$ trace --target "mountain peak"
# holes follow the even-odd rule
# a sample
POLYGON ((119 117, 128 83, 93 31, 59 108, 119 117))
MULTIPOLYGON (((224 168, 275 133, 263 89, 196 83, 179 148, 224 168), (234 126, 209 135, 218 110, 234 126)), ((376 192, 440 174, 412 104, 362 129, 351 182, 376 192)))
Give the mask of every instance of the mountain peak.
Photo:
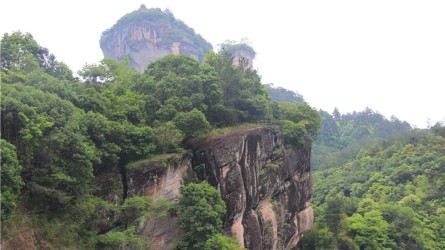
POLYGON ((100 41, 100 46, 105 58, 112 58, 121 61, 128 56, 129 64, 140 72, 144 70, 148 64, 169 54, 183 54, 201 61, 206 53, 212 49, 212 45, 204 39, 191 28, 182 21, 175 18, 171 11, 167 10, 163 11, 158 8, 153 8, 147 9, 143 3, 139 9, 125 15, 117 21, 115 25, 103 32, 100 41))

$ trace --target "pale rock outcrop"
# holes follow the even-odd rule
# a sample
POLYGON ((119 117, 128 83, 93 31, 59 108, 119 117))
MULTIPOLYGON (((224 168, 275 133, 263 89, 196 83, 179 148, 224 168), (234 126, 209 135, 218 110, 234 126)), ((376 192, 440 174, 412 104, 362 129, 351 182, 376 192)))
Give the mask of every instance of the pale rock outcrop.
MULTIPOLYGON (((150 162, 137 168, 130 170, 127 175, 128 197, 136 195, 143 196, 153 196, 156 203, 156 198, 161 198, 169 200, 174 203, 180 194, 179 189, 184 182, 184 178, 188 175, 193 175, 191 165, 191 157, 185 157, 181 159, 162 161, 150 162)), ((139 226, 139 235, 147 240, 150 249, 170 249, 177 241, 183 232, 176 226, 177 217, 166 215, 153 219, 154 218, 143 219, 139 226)))

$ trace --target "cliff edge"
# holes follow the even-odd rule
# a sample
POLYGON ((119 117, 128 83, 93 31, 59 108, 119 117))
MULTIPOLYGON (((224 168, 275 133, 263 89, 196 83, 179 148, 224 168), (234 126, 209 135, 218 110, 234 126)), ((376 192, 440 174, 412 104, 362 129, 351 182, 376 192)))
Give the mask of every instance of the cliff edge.
MULTIPOLYGON (((174 199, 179 196, 179 188, 186 176, 193 172, 199 180, 206 180, 220 191, 227 206, 227 212, 224 222, 224 230, 226 234, 235 236, 246 249, 291 249, 296 246, 303 233, 311 227, 313 222, 313 211, 310 205, 313 189, 313 181, 310 171, 310 145, 299 148, 285 148, 280 130, 274 127, 257 127, 259 128, 243 129, 210 138, 199 146, 192 155, 187 156, 175 163, 165 167, 163 171, 150 171, 157 167, 147 165, 146 169, 140 168, 135 172, 129 172, 128 179, 130 195, 134 194, 143 195, 158 195, 165 198, 174 199)), ((155 249, 163 249, 172 243, 181 233, 174 227, 175 217, 165 218, 157 220, 147 220, 140 232, 141 236, 149 238, 151 243, 151 247, 155 249)))

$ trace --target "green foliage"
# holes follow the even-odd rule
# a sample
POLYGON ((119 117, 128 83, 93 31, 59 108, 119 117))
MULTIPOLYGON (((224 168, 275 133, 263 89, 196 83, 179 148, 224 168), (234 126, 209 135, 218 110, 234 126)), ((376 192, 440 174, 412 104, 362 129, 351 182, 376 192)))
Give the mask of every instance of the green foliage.
POLYGON ((75 246, 78 248, 93 248, 95 241, 95 236, 87 234, 80 236, 82 230, 81 229, 82 222, 69 220, 70 219, 49 219, 44 216, 34 216, 33 221, 33 225, 39 227, 39 234, 35 238, 36 244, 45 244, 47 248, 54 249, 60 249, 66 246, 75 246), (46 240, 51 238, 51 241, 46 240))
POLYGON ((336 148, 340 147, 340 133, 339 128, 336 122, 332 116, 328 113, 322 110, 319 111, 321 118, 321 129, 320 134, 317 141, 316 142, 317 144, 326 146, 332 148, 336 149, 336 148))
POLYGON ((271 83, 269 84, 265 84, 269 92, 270 97, 272 101, 280 102, 299 103, 301 104, 305 102, 305 101, 302 95, 297 92, 292 91, 284 88, 282 87, 276 87, 271 83))
POLYGON ((389 120, 378 113, 367 108, 363 111, 344 114, 340 114, 338 108, 331 114, 320 109, 321 121, 321 125, 320 134, 313 146, 311 161, 313 170, 324 169, 331 166, 344 164, 343 160, 355 154, 360 147, 367 144, 390 137, 395 134, 411 130, 411 126, 407 122, 403 122, 399 120, 394 116, 389 120))
POLYGON ((279 165, 275 163, 271 163, 273 162, 269 163, 265 166, 265 167, 270 170, 273 171, 277 170, 279 167, 279 165))
POLYGON ((127 228, 129 226, 131 222, 140 217, 148 214, 150 206, 150 200, 146 197, 138 196, 135 196, 125 199, 124 203, 119 207, 120 213, 120 219, 124 224, 127 228))
POLYGON ((63 63, 56 61, 55 56, 49 53, 48 49, 45 48, 38 45, 31 34, 18 31, 11 34, 5 33, 1 41, 1 48, 2 54, 1 63, 2 81, 6 83, 22 82, 27 78, 34 75, 35 72, 41 71, 51 76, 61 80, 74 80, 71 70, 63 63))
POLYGON ((226 51, 233 55, 240 51, 243 51, 250 55, 253 59, 255 57, 256 53, 254 49, 249 45, 247 41, 242 41, 238 43, 235 41, 230 40, 226 40, 225 42, 219 45, 221 48, 221 49, 226 51))
POLYGON ((207 250, 237 250, 241 249, 241 247, 237 239, 233 237, 229 237, 221 234, 216 234, 207 240, 204 249, 207 250))
POLYGON ((20 175, 20 172, 22 168, 19 164, 17 158, 15 146, 3 139, 1 139, 0 149, 1 163, 1 194, 0 198, 1 204, 1 219, 3 223, 9 220, 11 215, 14 211, 16 207, 18 197, 20 193, 20 190, 24 184, 24 183, 20 175))
POLYGON ((63 249, 69 247, 73 247, 77 249, 93 249, 97 241, 97 231, 110 231, 110 226, 107 222, 115 215, 116 209, 113 205, 97 197, 88 197, 78 203, 76 208, 77 212, 72 211, 56 218, 43 214, 37 214, 35 213, 21 216, 33 216, 29 218, 31 225, 27 226, 34 229, 37 233, 33 238, 38 245, 43 244, 46 248, 55 249, 63 249))
MULTIPOLYGON (((185 233, 183 238, 179 245, 178 249, 204 249, 207 240, 219 233, 223 225, 222 218, 226 211, 226 207, 219 191, 205 182, 195 184, 189 184, 180 188, 181 196, 176 206, 176 210, 179 214, 179 218, 177 222, 177 226, 184 229, 185 233)), ((220 239, 215 239, 211 241, 216 244, 220 239)))
POLYGON ((379 210, 372 210, 367 212, 362 215, 358 213, 356 213, 349 218, 348 219, 349 228, 351 232, 354 236, 354 240, 360 249, 391 249, 394 243, 388 239, 388 223, 383 219, 382 214, 379 210))
POLYGON ((280 121, 282 130, 286 143, 293 145, 301 145, 312 142, 312 140, 318 136, 320 125, 320 117, 317 111, 311 108, 307 103, 299 104, 295 103, 279 102, 275 102, 273 106, 273 111, 274 117, 280 121))
MULTIPOLYGON (((300 240, 297 246, 297 249, 327 249, 333 245, 334 238, 334 234, 329 230, 325 224, 315 221, 310 230, 304 233, 304 237, 300 240)), ((317 219, 324 215, 316 213, 315 215, 317 219)))
POLYGON ((221 94, 218 90, 219 86, 214 76, 215 72, 209 70, 201 67, 194 59, 183 55, 175 56, 171 55, 163 58, 149 65, 145 71, 144 75, 154 80, 154 84, 151 86, 152 90, 150 91, 153 97, 151 106, 155 108, 155 117, 158 121, 163 122, 169 121, 175 117, 177 112, 189 112, 196 109, 207 115, 209 107, 219 104, 218 100, 222 100, 221 94))
POLYGON ((174 122, 168 122, 163 124, 162 124, 154 129, 157 141, 162 148, 162 153, 166 153, 168 149, 172 146, 174 146, 173 147, 177 145, 183 140, 184 136, 184 134, 172 123, 174 122))
MULTIPOLYGON (((2 176, 2 220, 8 218, 17 206, 27 208, 28 216, 37 218, 35 224, 44 231, 38 240, 50 242, 50 248, 92 248, 99 239, 98 246, 113 248, 124 247, 131 248, 135 235, 131 228, 138 217, 145 215, 152 218, 166 214, 160 201, 149 203, 140 197, 127 198, 120 208, 116 197, 112 204, 104 200, 119 193, 126 197, 126 166, 144 159, 167 152, 185 152, 183 147, 193 145, 193 140, 203 140, 208 131, 230 125, 237 127, 244 123, 273 119, 272 111, 291 123, 283 130, 298 143, 318 130, 316 113, 306 104, 299 104, 288 109, 278 109, 271 104, 267 89, 256 71, 233 65, 233 57, 226 51, 208 53, 202 65, 188 56, 167 56, 149 65, 143 74, 129 67, 130 59, 125 58, 121 63, 108 58, 94 64, 87 64, 78 74, 80 78, 75 78, 70 70, 36 42, 30 34, 17 33, 3 35, 1 43, 2 54, 1 61, 2 90, 1 96, 2 176), (112 176, 112 184, 98 183, 108 176, 112 176), (56 234, 63 229, 63 225, 67 225, 64 233, 56 234)), ((220 232, 225 207, 217 191, 202 187, 203 193, 196 191, 196 195, 201 198, 190 203, 184 198, 180 213, 188 215, 180 224, 189 232, 182 244, 186 246, 204 247, 207 239, 220 232), (186 218, 195 218, 194 223, 185 224, 186 218)), ((141 17, 147 22, 158 22, 157 17, 167 19, 171 26, 191 35, 183 23, 177 20, 167 11, 141 9, 136 15, 123 18, 122 22, 130 23, 141 17)), ((221 241, 230 245, 230 240, 215 236, 214 245, 221 241)), ((165 161, 175 162, 181 159, 174 155, 165 161)), ((396 179, 403 180, 405 175, 402 170, 396 179)), ((431 176, 440 170, 432 168, 431 176)))
POLYGON ((77 109, 70 103, 61 99, 55 95, 35 90, 31 87, 18 85, 11 85, 3 89, 2 96, 2 134, 8 141, 13 142, 17 149, 19 162, 23 167, 23 178, 28 185, 29 191, 36 203, 34 207, 38 209, 55 211, 74 204, 78 198, 91 193, 91 182, 93 177, 92 168, 92 163, 96 161, 95 149, 88 140, 85 130, 81 123, 83 112, 77 109))
POLYGON ((303 238, 304 245, 315 245, 321 248, 328 248, 393 249, 441 249, 445 244, 443 220, 444 195, 443 190, 443 174, 445 165, 443 160, 445 142, 441 127, 429 130, 417 130, 365 146, 357 149, 355 154, 345 157, 340 165, 334 165, 327 169, 314 171, 315 189, 313 201, 319 212, 322 216, 317 215, 319 227, 310 232, 313 240, 321 238, 319 231, 326 227, 332 235, 325 245, 303 238))
POLYGON ((307 133, 307 132, 303 123, 304 122, 300 122, 296 123, 288 120, 281 120, 281 126, 283 135, 285 139, 285 142, 292 145, 303 145, 305 142, 305 137, 307 133))
POLYGON ((123 231, 115 231, 104 234, 99 236, 98 239, 97 247, 100 249, 144 249, 144 245, 142 240, 135 234, 136 228, 133 226, 123 231))
POLYGON ((204 114, 196 108, 189 112, 181 112, 177 113, 173 121, 177 127, 183 132, 186 137, 196 137, 201 134, 205 134, 210 128, 209 122, 207 120, 204 114))
MULTIPOLYGON (((179 77, 192 78, 199 73, 199 63, 192 58, 184 55, 168 55, 148 65, 144 73, 155 78, 156 81, 159 81, 169 76, 170 73, 172 76, 179 77)), ((180 86, 176 86, 182 88, 182 91, 185 91, 188 86, 180 86)), ((192 91, 191 92, 197 89, 189 89, 186 91, 192 91)), ((198 83, 193 83, 185 82, 191 84, 196 84, 198 83)))
POLYGON ((218 52, 220 53, 209 52, 204 59, 204 67, 212 69, 216 72, 217 81, 219 82, 223 93, 223 101, 222 105, 217 105, 209 111, 218 112, 219 116, 212 115, 212 121, 218 124, 225 125, 232 125, 241 122, 253 121, 270 117, 269 101, 269 97, 267 93, 267 89, 261 84, 261 80, 256 71, 232 65, 233 59, 231 54, 225 51, 218 52))

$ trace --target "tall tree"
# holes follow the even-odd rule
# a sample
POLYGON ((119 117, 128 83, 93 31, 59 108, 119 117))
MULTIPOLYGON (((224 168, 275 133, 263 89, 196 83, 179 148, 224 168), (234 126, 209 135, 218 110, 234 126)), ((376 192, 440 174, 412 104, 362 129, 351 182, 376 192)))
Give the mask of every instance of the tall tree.
POLYGON ((184 134, 175 126, 173 122, 170 121, 160 125, 154 129, 154 132, 157 140, 162 149, 162 153, 167 153, 167 150, 172 146, 176 146, 183 140, 184 136, 184 134))
POLYGON ((189 184, 180 188, 181 196, 176 207, 179 217, 177 224, 180 228, 184 228, 185 232, 183 240, 179 243, 179 249, 204 249, 208 239, 218 234, 222 228, 223 224, 222 218, 226 211, 226 207, 219 191, 205 182, 195 184, 189 184))

